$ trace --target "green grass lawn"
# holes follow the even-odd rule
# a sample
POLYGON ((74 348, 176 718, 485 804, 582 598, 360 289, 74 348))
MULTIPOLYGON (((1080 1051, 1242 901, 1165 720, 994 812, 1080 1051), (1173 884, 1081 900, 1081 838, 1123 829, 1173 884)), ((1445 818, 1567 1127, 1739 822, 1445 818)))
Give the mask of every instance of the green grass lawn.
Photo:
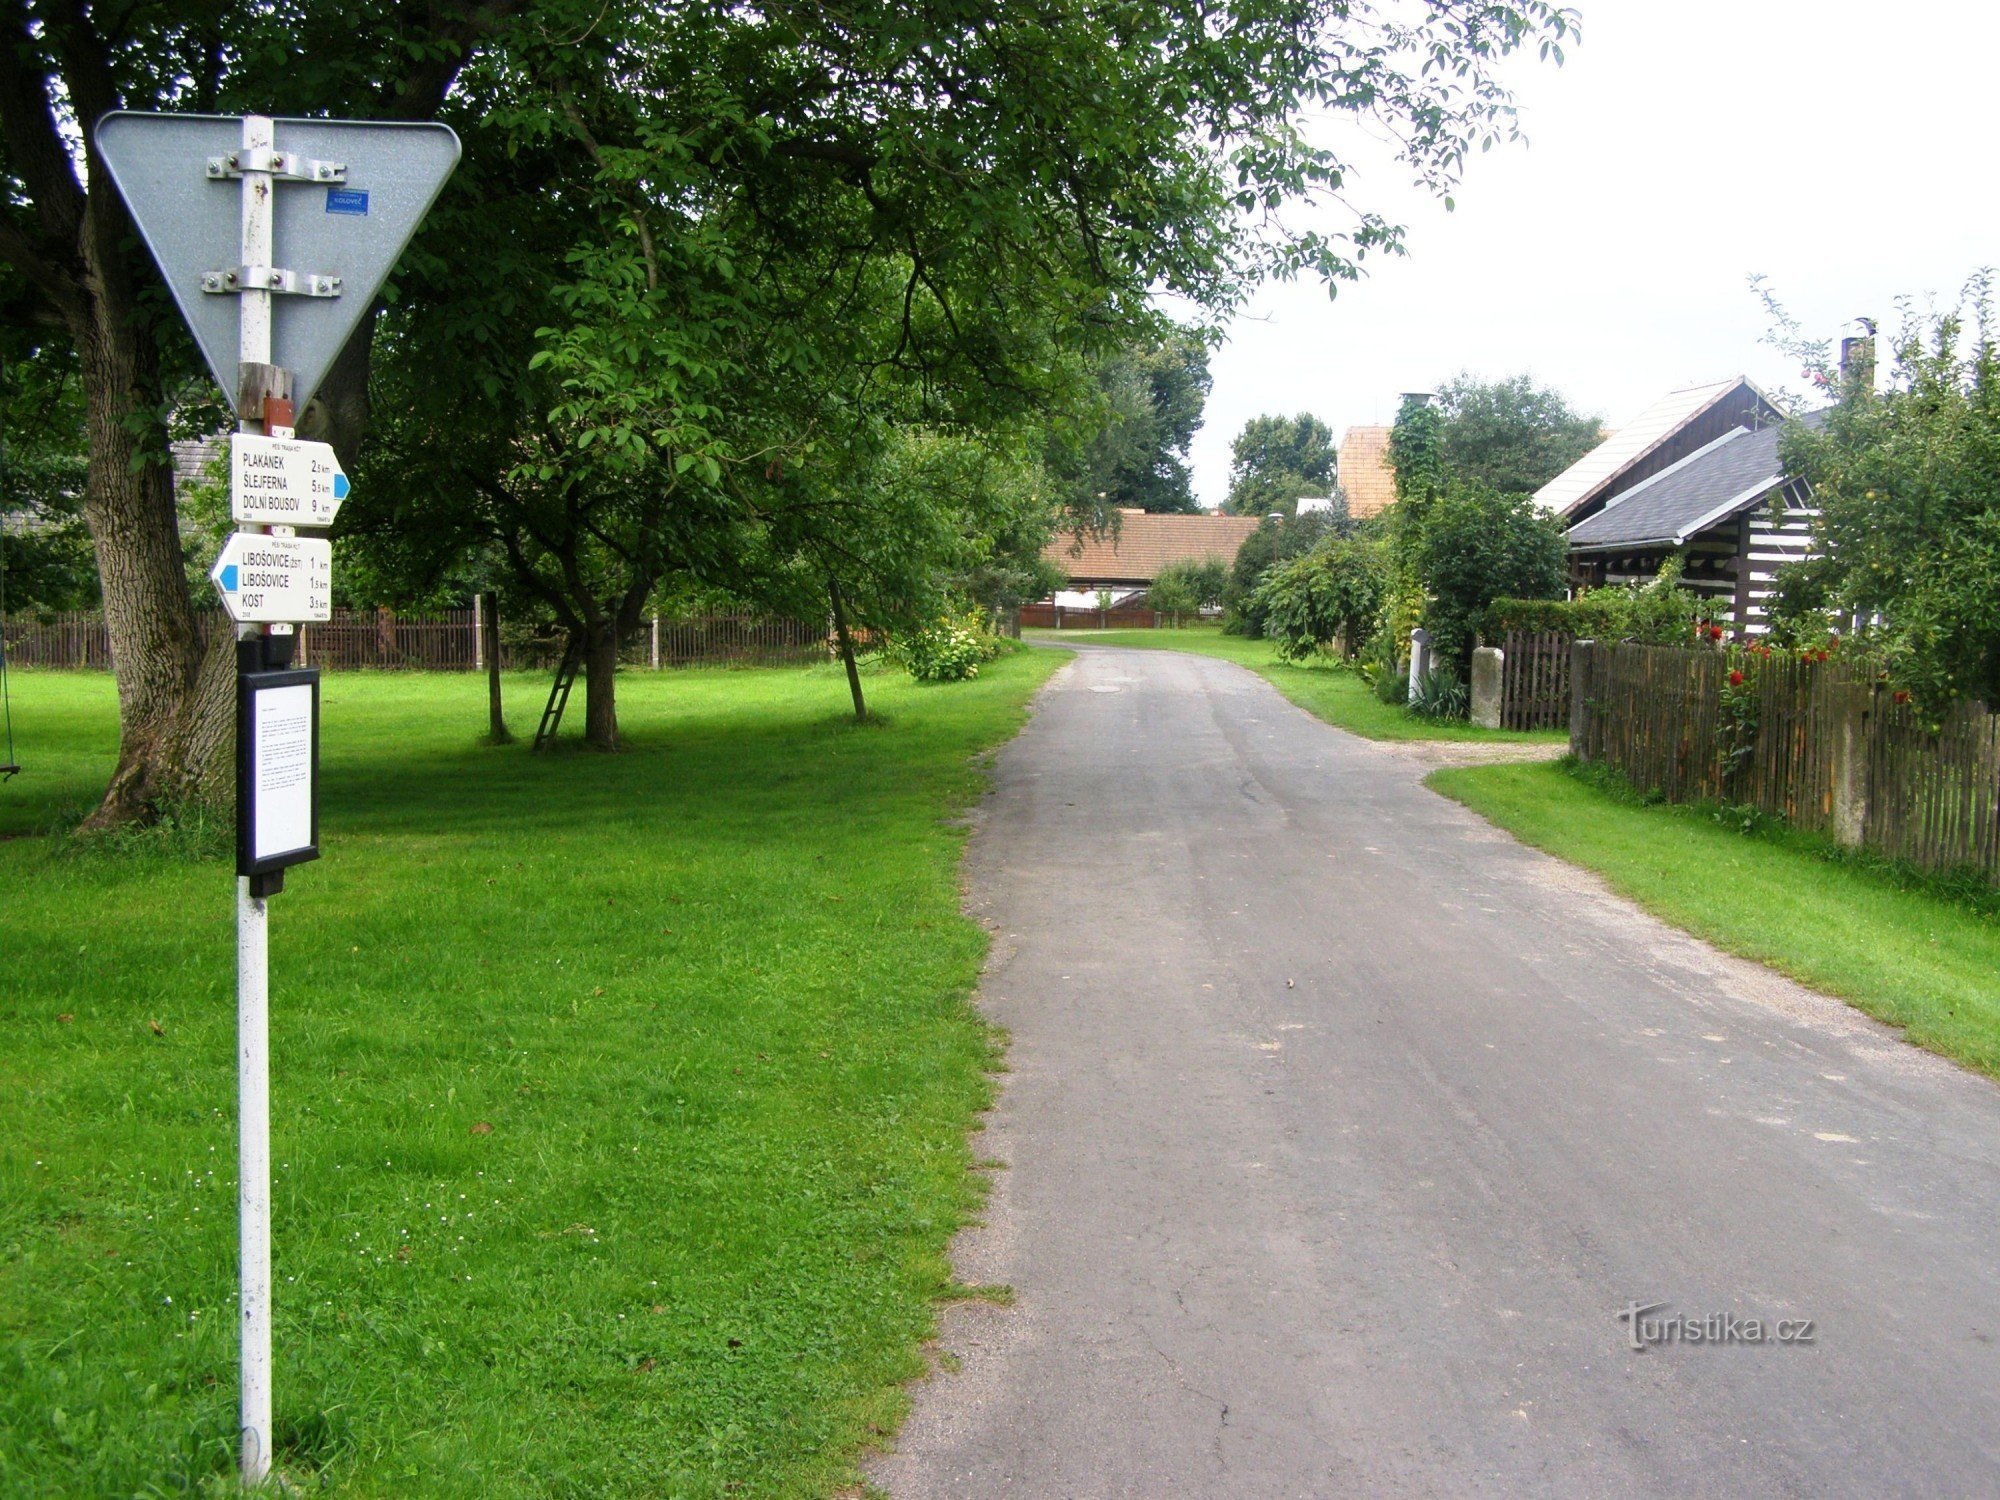
POLYGON ((1402 706, 1383 703, 1356 672, 1332 664, 1294 665, 1279 660, 1271 642, 1226 634, 1216 627, 1186 627, 1151 630, 1065 631, 1038 629, 1023 632, 1026 639, 1053 645, 1091 644, 1187 651, 1237 662, 1262 675, 1298 706, 1333 725, 1370 739, 1517 742, 1559 742, 1567 736, 1558 731, 1524 733, 1482 729, 1463 722, 1432 722, 1408 713, 1402 706))
MULTIPOLYGON (((612 757, 482 747, 484 683, 468 676, 340 675, 325 680, 322 862, 293 871, 271 917, 277 1414, 281 1469, 313 1489, 368 1497, 820 1494, 853 1481, 856 1450, 896 1422, 939 1296, 951 1295, 945 1243, 979 1201, 966 1134, 987 1101, 996 1043, 968 1002, 985 939, 959 909, 960 812, 980 789, 979 755, 1019 726, 1027 697, 1061 658, 1023 651, 960 686, 871 678, 883 725, 854 726, 832 669, 632 674, 619 685, 628 752, 612 757)), ((144 846, 90 851, 34 835, 102 785, 116 727, 109 677, 21 673, 13 679, 23 775, 1 793, 0 905, 0 1495, 152 1495, 227 1490, 236 1446, 233 876, 227 863, 144 846)), ((510 681, 514 727, 531 726, 546 680, 510 681)))
POLYGON ((1990 903, 1961 903, 1896 873, 1837 856, 1818 838, 1785 831, 1747 835, 1704 808, 1641 804, 1578 778, 1561 763, 1495 765, 1438 771, 1427 783, 1533 845, 1602 874, 1613 888, 1673 924, 1743 957, 1755 959, 1899 1027, 1916 1043, 2000 1077, 2000 924, 1990 903))

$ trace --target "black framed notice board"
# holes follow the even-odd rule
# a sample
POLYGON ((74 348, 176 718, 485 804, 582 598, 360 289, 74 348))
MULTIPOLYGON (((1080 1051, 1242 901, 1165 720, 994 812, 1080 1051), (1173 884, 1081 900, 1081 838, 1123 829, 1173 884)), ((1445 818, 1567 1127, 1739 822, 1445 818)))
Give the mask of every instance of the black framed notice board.
POLYGON ((319 672, 313 668, 240 672, 238 676, 238 874, 255 877, 318 858, 318 763, 320 720, 319 672))

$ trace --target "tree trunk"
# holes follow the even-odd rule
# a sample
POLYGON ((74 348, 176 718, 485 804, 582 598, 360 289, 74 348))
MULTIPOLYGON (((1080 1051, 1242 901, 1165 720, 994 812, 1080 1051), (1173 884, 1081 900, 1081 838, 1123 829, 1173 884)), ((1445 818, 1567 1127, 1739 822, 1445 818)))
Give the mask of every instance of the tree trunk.
POLYGON ((489 710, 489 741, 497 746, 511 744, 514 740, 504 720, 501 675, 501 652, 498 593, 488 592, 482 596, 483 612, 479 627, 482 633, 481 650, 484 656, 488 682, 489 710))
MULTIPOLYGON (((89 441, 83 509, 95 546, 120 707, 119 758, 103 802, 83 826, 99 829, 150 815, 160 802, 202 797, 217 791, 223 779, 216 755, 223 743, 208 721, 231 706, 228 678, 208 671, 182 566, 172 474, 164 453, 145 451, 144 438, 160 436, 157 424, 133 420, 157 409, 159 384, 153 349, 123 298, 107 295, 94 303, 91 323, 77 332, 89 441)), ((218 655, 226 665, 233 661, 226 632, 219 632, 218 655)))
POLYGON ((829 575, 828 585, 831 610, 839 653, 844 664, 857 722, 866 722, 867 711, 852 642, 844 610, 843 600, 837 580, 829 575))
POLYGON ((586 714, 585 737, 587 743, 600 750, 613 751, 619 749, 615 699, 615 681, 617 665, 618 632, 614 623, 608 620, 586 626, 583 647, 586 694, 586 714))

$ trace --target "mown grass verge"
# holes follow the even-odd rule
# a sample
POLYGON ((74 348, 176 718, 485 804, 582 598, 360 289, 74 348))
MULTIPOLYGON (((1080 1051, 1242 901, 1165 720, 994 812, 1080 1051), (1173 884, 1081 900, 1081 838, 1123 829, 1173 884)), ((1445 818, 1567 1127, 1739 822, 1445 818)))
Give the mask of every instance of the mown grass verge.
MULTIPOLYGON (((545 756, 482 746, 484 684, 469 677, 340 675, 325 680, 323 861, 293 872, 271 915, 277 1406, 281 1470, 314 1491, 371 1496, 800 1495, 854 1483, 856 1452, 896 1423, 938 1300, 956 1295, 945 1244, 978 1201, 966 1134, 989 1099, 994 1040, 969 1003, 985 940, 959 909, 960 812, 980 789, 979 754, 1015 731, 1031 691, 1061 659, 1021 651, 966 684, 926 687, 886 674, 869 682, 882 724, 854 726, 840 675, 827 669, 633 674, 619 685, 628 752, 545 756)), ((116 732, 109 678, 20 673, 14 681, 24 775, 1 792, 0 1053, 0 1494, 152 1494, 227 1491, 236 1451, 233 877, 220 859, 188 860, 183 836, 80 849, 44 830, 102 786, 116 732)), ((538 709, 545 680, 509 684, 516 721, 538 709)))
POLYGON ((1464 722, 1440 722, 1421 719, 1401 706, 1382 702, 1356 672, 1331 663, 1296 665, 1278 660, 1271 642, 1226 634, 1216 627, 1187 627, 1152 630, 1071 631, 1031 630, 1025 636, 1040 643, 1067 646, 1096 644, 1186 651, 1230 660, 1261 674, 1291 701, 1329 724, 1370 739, 1498 742, 1505 743, 1557 742, 1566 737, 1559 731, 1524 733, 1479 728, 1464 722))
POLYGON ((1434 772, 1427 783, 1534 846, 1599 873, 1614 889, 1669 922, 1735 954, 1759 961, 1904 1030, 1910 1041, 2000 1077, 2000 900, 1980 884, 1921 877, 1906 869, 1848 854, 1820 837, 1752 822, 1733 810, 1646 802, 1621 781, 1566 761, 1457 768, 1434 772))

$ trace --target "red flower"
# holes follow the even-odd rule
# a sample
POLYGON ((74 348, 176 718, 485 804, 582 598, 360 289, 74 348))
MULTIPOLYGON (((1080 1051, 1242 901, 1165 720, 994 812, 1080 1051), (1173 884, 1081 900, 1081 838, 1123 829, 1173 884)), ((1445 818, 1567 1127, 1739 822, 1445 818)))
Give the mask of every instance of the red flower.
POLYGON ((1910 697, 1909 691, 1904 690, 1897 690, 1892 694, 1893 702, 1899 705, 1908 703, 1910 697))
POLYGON ((1732 670, 1728 676, 1728 682, 1731 687, 1740 687, 1745 680, 1743 672, 1739 670, 1732 670))
POLYGON ((1711 640, 1716 641, 1722 640, 1724 636, 1724 631, 1722 627, 1718 625, 1712 624, 1708 628, 1708 635, 1711 640))

